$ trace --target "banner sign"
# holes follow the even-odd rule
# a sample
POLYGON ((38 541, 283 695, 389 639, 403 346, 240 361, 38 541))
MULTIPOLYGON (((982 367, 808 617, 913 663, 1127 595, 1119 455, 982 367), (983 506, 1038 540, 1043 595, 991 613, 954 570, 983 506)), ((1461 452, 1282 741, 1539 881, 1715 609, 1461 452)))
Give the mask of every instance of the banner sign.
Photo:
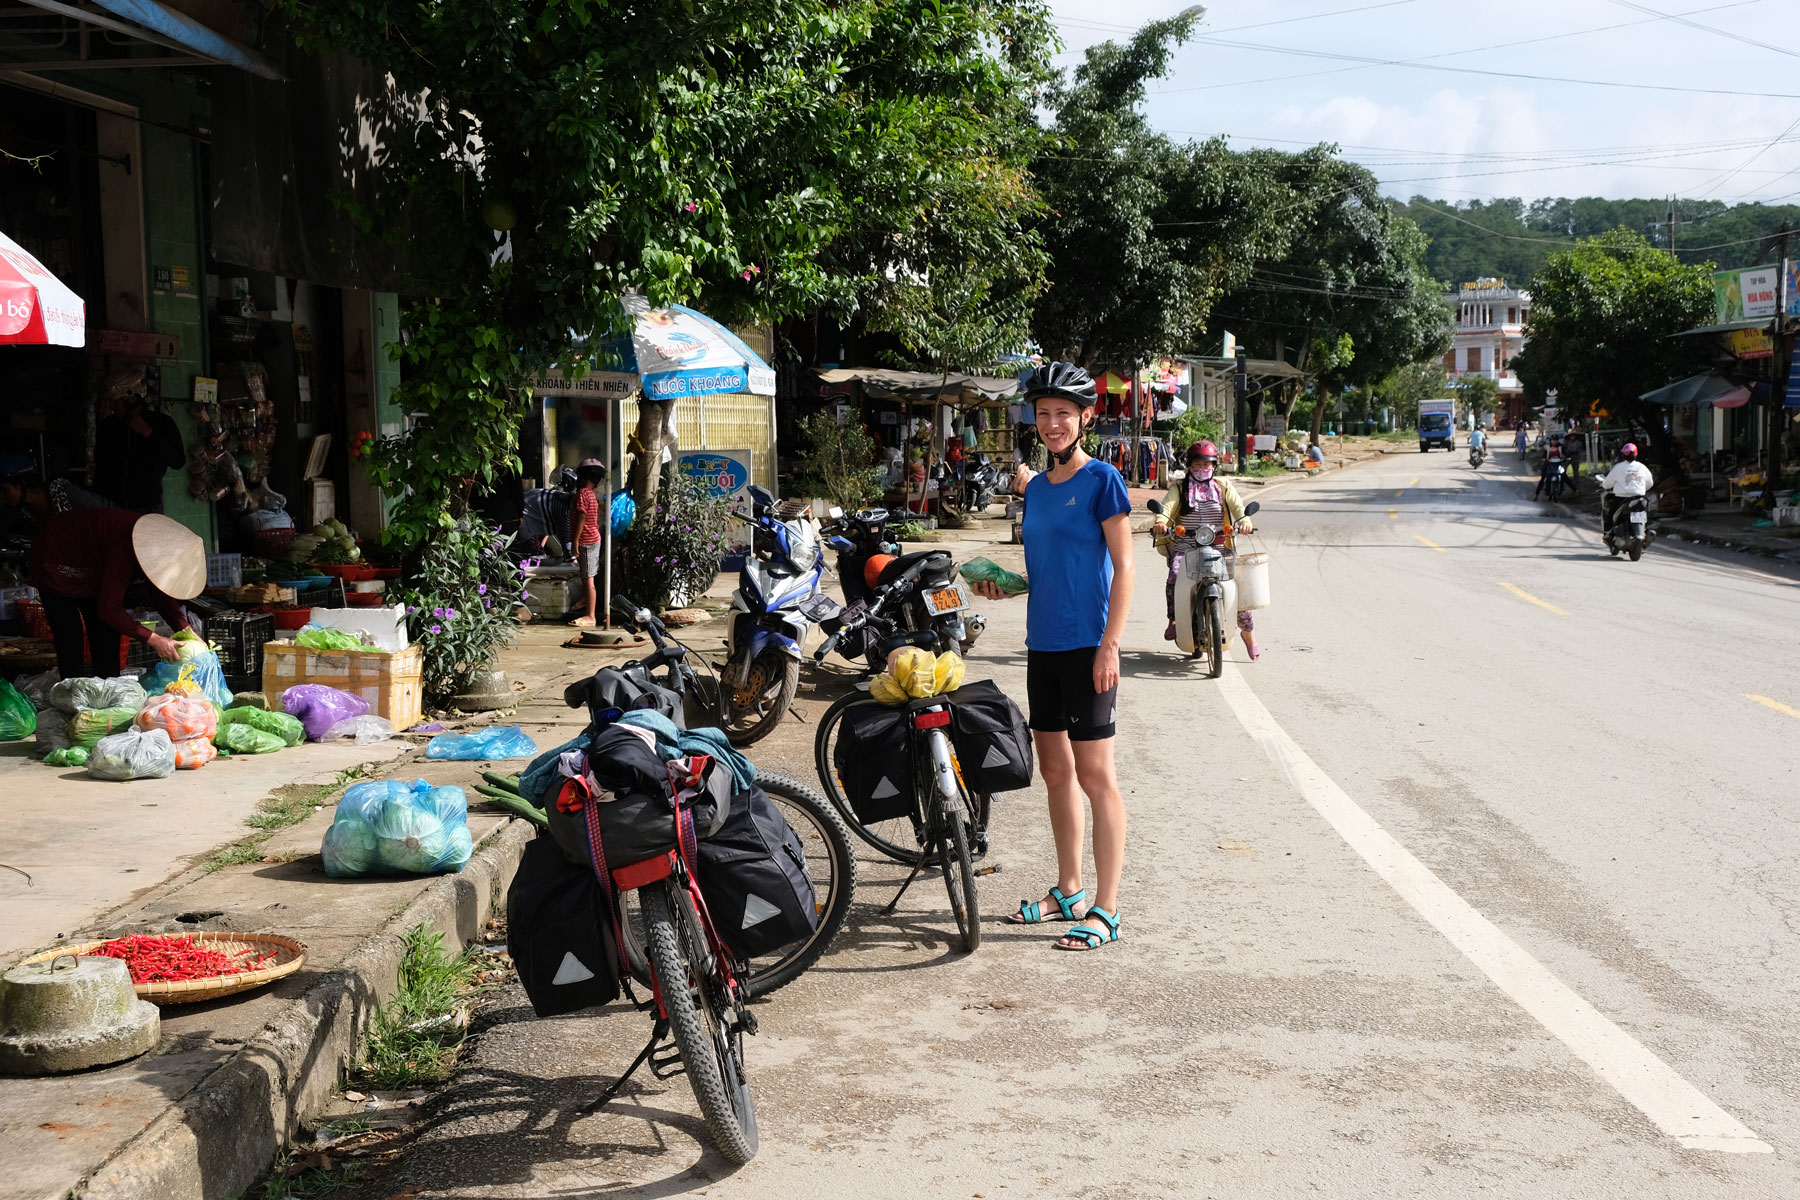
MULTIPOLYGON (((752 482, 752 456, 749 450, 709 450, 705 451, 680 452, 677 456, 677 468, 685 475, 699 482, 710 498, 724 498, 731 509, 742 507, 747 513, 750 507, 748 489, 752 482)), ((749 545, 749 525, 734 518, 730 523, 729 536, 733 543, 733 553, 740 552, 749 545)))
POLYGON ((1781 269, 1773 266, 1714 272, 1715 308, 1716 323, 1722 324, 1760 318, 1771 318, 1776 315, 1781 269))
POLYGON ((536 396, 572 396, 596 399, 605 398, 626 398, 638 390, 639 376, 630 373, 601 371, 588 372, 577 379, 565 379, 559 370, 551 370, 543 376, 530 380, 529 385, 536 396))
POLYGON ((1772 358, 1774 354, 1773 336, 1768 329, 1752 329, 1733 330, 1726 335, 1732 353, 1741 360, 1772 358))

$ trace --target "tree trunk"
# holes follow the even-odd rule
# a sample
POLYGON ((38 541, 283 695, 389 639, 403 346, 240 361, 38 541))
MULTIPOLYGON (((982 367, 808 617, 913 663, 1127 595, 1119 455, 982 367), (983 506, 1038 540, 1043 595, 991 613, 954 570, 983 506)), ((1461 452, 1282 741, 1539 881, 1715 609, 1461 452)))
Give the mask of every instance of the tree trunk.
POLYGON ((1319 444, 1322 428, 1326 403, 1326 397, 1322 390, 1315 393, 1315 403, 1309 441, 1313 445, 1319 444))
POLYGON ((638 428, 632 440, 632 449, 636 452, 629 470, 628 487, 640 512, 654 503, 661 477, 662 453, 669 440, 665 432, 674 401, 653 401, 640 395, 638 428))

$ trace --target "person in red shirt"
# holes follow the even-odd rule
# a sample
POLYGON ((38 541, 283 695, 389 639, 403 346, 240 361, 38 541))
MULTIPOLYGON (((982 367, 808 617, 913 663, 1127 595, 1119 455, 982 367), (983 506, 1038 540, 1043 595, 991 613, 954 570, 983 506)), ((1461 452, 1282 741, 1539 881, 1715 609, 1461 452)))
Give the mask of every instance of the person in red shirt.
POLYGON ((568 544, 579 574, 585 585, 586 613, 572 622, 575 626, 589 628, 597 625, 597 599, 595 579, 600 569, 601 542, 600 517, 597 486, 605 477, 604 466, 597 459, 586 459, 577 468, 578 487, 575 504, 570 509, 570 530, 568 544))
POLYGON ((65 679, 85 676, 90 658, 92 673, 106 679, 120 674, 120 636, 147 643, 163 661, 175 662, 179 655, 175 641, 147 629, 125 609, 126 589, 140 580, 148 580, 154 607, 175 633, 189 628, 179 601, 196 597, 207 583, 204 541, 171 518, 116 508, 93 508, 55 514, 45 522, 33 545, 28 580, 37 589, 54 641, 60 675, 65 679))

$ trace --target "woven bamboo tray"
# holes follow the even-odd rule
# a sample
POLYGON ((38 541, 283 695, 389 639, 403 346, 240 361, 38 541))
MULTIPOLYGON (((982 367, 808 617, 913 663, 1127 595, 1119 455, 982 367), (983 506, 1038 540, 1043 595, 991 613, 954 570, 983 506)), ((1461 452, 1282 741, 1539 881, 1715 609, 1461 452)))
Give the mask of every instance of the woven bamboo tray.
MULTIPOLYGON (((236 948, 254 948, 261 954, 276 953, 275 965, 262 970, 198 980, 133 984, 138 997, 160 1005, 172 1005, 204 1002, 258 988, 298 971, 305 961, 305 947, 297 941, 280 935, 213 932, 185 934, 197 944, 230 953, 236 948)), ((92 953, 111 939, 102 939, 62 947, 30 956, 23 963, 46 961, 65 955, 81 956, 92 953)))

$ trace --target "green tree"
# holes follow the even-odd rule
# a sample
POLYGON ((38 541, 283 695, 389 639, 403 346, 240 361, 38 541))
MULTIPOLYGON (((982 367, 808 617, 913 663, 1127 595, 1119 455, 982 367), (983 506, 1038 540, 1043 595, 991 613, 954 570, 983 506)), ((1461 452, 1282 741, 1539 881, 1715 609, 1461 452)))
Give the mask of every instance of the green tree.
POLYGON ((1420 401, 1442 397, 1445 393, 1445 374, 1440 362, 1431 361, 1406 364, 1391 371, 1373 386, 1376 402, 1390 410, 1395 429, 1416 425, 1420 401))
POLYGON ((801 495, 828 499, 846 509, 854 509, 880 496, 882 490, 875 443, 859 420, 840 423, 829 410, 821 410, 799 422, 795 466, 795 487, 801 495))
POLYGON ((1528 285, 1533 297, 1526 348, 1512 363, 1531 403, 1541 404, 1547 390, 1557 390, 1561 407, 1578 414, 1594 401, 1620 417, 1635 414, 1641 394, 1663 385, 1688 370, 1695 348, 1671 335, 1709 323, 1714 310, 1710 265, 1685 265, 1656 250, 1639 234, 1622 228, 1585 240, 1569 250, 1551 255, 1528 285))
POLYGON ((1465 376, 1459 378, 1452 387, 1453 394, 1460 402, 1478 426, 1483 415, 1497 408, 1500 388, 1496 380, 1483 376, 1465 376))
MULTIPOLYGON (((407 367, 397 400, 423 419, 372 455, 376 479, 396 497, 392 533, 408 544, 456 521, 473 495, 516 464, 516 439, 528 396, 521 383, 548 366, 601 367, 581 342, 622 328, 621 293, 643 292, 652 304, 695 303, 730 324, 828 308, 882 308, 890 278, 931 279, 946 210, 956 218, 961 255, 948 268, 965 268, 985 232, 966 198, 989 165, 1029 152, 1019 141, 1051 39, 1040 0, 942 0, 924 5, 814 0, 693 0, 653 7, 597 0, 460 0, 454 2, 280 0, 306 46, 342 50, 390 74, 389 94, 369 98, 363 115, 379 149, 363 168, 379 175, 380 210, 358 214, 405 244, 416 278, 397 353, 407 367)), ((643 403, 635 491, 650 500, 670 415, 667 402, 643 403)), ((984 212, 1017 222, 1017 211, 993 204, 984 212)))

